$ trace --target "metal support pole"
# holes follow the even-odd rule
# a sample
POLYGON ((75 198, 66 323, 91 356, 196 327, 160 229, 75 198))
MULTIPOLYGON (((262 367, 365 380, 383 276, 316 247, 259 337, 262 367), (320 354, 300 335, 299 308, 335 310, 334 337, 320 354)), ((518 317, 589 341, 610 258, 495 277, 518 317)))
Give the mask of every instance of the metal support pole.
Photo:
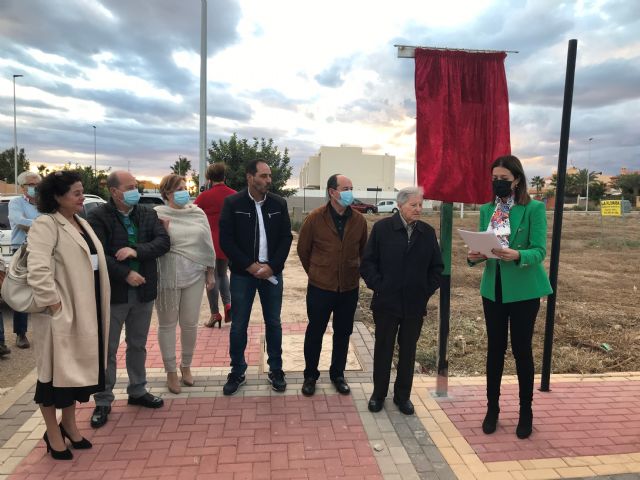
POLYGON ((18 160, 17 137, 17 132, 16 109, 16 92, 15 88, 16 82, 16 78, 24 76, 13 74, 13 96, 14 118, 14 180, 15 192, 18 193, 18 184, 17 180, 18 174, 18 160))
POLYGON ((435 396, 444 397, 448 395, 448 362, 447 351, 450 326, 450 306, 451 272, 452 232, 453 214, 453 204, 442 202, 441 207, 440 245, 444 268, 441 278, 440 291, 440 308, 439 343, 436 388, 435 396))
POLYGON ((586 168, 587 174, 586 195, 586 199, 585 212, 588 212, 589 190, 590 176, 589 172, 589 168, 591 164, 591 143, 594 137, 590 137, 588 140, 588 161, 587 170, 586 168))
POLYGON ((97 126, 93 125, 94 139, 94 176, 97 180, 97 152, 96 133, 96 127, 97 126))
POLYGON ((206 162, 206 134, 207 112, 207 92, 206 88, 207 78, 207 0, 201 0, 201 49, 200 58, 201 62, 200 77, 200 127, 199 150, 199 187, 205 186, 206 162))
POLYGON ((576 58, 577 46, 577 39, 570 39, 568 48, 564 96, 557 175, 556 197, 553 227, 549 277, 553 293, 548 296, 547 304, 541 384, 540 390, 544 392, 550 391, 550 381, 554 326, 557 291, 557 283, 564 202, 566 171, 569 141, 576 58))

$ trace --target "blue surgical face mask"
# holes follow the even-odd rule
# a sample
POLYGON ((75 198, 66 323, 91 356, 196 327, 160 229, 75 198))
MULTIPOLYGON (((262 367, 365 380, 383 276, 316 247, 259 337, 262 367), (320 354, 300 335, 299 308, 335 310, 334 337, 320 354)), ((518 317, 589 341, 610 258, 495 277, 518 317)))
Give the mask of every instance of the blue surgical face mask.
POLYGON ((27 189, 27 195, 30 197, 35 197, 36 193, 36 187, 32 186, 28 186, 27 189))
POLYGON ((339 202, 343 207, 347 207, 351 205, 352 204, 354 199, 352 190, 347 190, 345 191, 341 191, 340 194, 340 198, 339 202))
POLYGON ((190 196, 187 190, 181 190, 180 191, 176 191, 173 193, 174 201, 175 204, 181 207, 187 205, 190 199, 190 196))
POLYGON ((123 192, 123 200, 126 205, 130 207, 132 207, 138 204, 141 195, 137 189, 134 189, 123 192))

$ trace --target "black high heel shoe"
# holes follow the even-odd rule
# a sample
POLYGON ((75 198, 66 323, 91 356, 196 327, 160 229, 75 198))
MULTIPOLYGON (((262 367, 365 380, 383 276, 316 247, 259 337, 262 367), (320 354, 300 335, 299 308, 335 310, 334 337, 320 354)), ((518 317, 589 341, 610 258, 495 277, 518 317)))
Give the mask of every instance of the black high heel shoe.
POLYGON ((61 423, 59 425, 60 429, 63 439, 66 438, 70 441, 74 449, 88 449, 92 448, 92 443, 84 437, 79 441, 74 441, 66 431, 61 423))
POLYGON ((47 453, 51 453, 52 458, 56 460, 73 460, 73 455, 68 448, 62 451, 57 451, 52 448, 49 441, 46 431, 42 439, 45 441, 47 448, 47 453))

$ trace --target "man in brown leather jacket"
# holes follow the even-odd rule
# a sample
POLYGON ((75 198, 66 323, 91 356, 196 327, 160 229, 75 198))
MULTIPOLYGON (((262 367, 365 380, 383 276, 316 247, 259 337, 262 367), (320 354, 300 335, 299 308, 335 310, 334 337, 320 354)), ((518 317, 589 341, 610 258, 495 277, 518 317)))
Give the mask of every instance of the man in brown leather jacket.
POLYGON ((350 207, 353 199, 351 179, 335 173, 327 180, 327 194, 330 200, 327 204, 312 211, 300 228, 297 251, 303 267, 308 274, 307 311, 309 321, 305 336, 304 351, 306 367, 304 373, 305 378, 301 393, 307 396, 315 394, 315 384, 319 377, 318 365, 322 347, 322 341, 330 317, 333 313, 333 345, 330 378, 338 392, 345 395, 350 393, 350 389, 344 377, 349 341, 353 328, 354 316, 358 298, 360 261, 367 241, 367 224, 363 215, 350 207))

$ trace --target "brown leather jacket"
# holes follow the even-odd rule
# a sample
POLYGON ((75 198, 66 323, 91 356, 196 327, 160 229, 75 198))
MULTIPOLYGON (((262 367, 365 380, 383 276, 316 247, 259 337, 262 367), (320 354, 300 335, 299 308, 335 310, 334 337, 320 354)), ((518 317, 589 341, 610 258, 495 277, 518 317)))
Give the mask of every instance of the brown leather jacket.
POLYGON ((297 252, 303 267, 307 273, 311 285, 325 290, 343 292, 358 288, 360 276, 359 271, 360 261, 363 254, 367 239, 367 224, 363 215, 352 209, 352 214, 346 223, 342 241, 340 238, 327 203, 327 204, 312 211, 305 220, 300 230, 297 247, 297 252))

